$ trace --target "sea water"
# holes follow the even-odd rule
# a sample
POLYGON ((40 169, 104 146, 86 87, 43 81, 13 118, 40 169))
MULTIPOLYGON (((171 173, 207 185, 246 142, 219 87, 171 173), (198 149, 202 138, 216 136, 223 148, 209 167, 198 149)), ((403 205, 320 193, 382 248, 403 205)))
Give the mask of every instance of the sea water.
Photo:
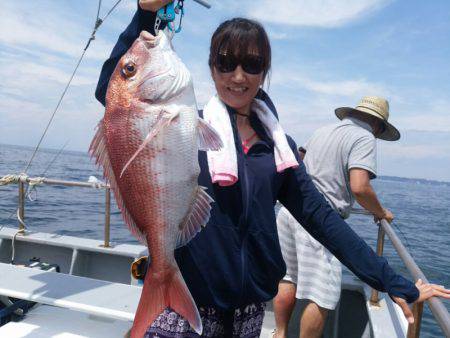
MULTIPOLYGON (((400 238, 430 281, 450 287, 450 184, 417 180, 401 180, 397 178, 378 178, 372 182, 384 206, 395 214, 394 228, 400 238)), ((105 194, 104 190, 78 187, 50 186, 44 185, 32 190, 25 206, 25 223, 30 230, 97 239, 103 239, 104 227, 105 194)), ((43 176, 54 179, 86 182, 92 175, 103 181, 102 172, 96 168, 87 154, 82 152, 63 151, 58 157, 58 150, 40 150, 28 171, 28 176, 43 176)), ((32 148, 7 145, 0 145, 0 177, 9 174, 18 174, 24 171, 33 152, 32 148)), ((17 227, 16 212, 18 197, 16 184, 0 187, 0 226, 17 227)), ((375 249, 377 235, 377 227, 369 216, 353 215, 348 221, 352 228, 375 249)), ((138 243, 129 232, 123 222, 119 211, 113 200, 111 210, 111 241, 118 243, 138 243)), ((425 306, 421 337, 441 337, 442 333, 430 313, 429 307, 425 306)), ((390 242, 386 239, 384 253, 392 266, 400 273, 409 276, 400 259, 396 254, 390 242)), ((445 305, 450 312, 450 301, 444 301, 445 305)))

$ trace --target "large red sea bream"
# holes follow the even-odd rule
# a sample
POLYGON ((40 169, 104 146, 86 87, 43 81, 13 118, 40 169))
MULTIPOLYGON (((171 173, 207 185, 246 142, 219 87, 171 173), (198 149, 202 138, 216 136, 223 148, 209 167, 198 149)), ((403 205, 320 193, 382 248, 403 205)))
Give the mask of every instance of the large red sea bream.
POLYGON ((199 171, 197 150, 217 150, 223 145, 216 132, 197 115, 197 107, 190 73, 174 51, 168 38, 162 31, 155 37, 143 31, 130 49, 120 60, 109 82, 106 99, 106 110, 90 148, 91 153, 103 168, 105 176, 114 192, 119 207, 126 223, 134 234, 148 246, 151 263, 146 275, 142 292, 131 333, 132 338, 142 338, 147 328, 165 308, 169 307, 187 319, 194 330, 201 334, 202 326, 197 308, 184 281, 174 258, 174 249, 185 244, 197 234, 209 219, 212 200, 197 182, 199 171))

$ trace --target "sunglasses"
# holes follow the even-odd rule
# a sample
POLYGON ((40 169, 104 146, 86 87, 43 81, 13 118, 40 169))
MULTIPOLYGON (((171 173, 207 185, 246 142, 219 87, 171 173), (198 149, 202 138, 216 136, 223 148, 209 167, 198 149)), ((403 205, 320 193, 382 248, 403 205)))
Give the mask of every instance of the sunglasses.
POLYGON ((220 54, 220 52, 217 56, 215 65, 218 71, 223 73, 227 73, 232 72, 236 69, 239 64, 246 73, 255 75, 264 72, 264 62, 262 57, 257 55, 252 54, 248 54, 242 57, 238 58, 236 56, 227 54, 220 54))

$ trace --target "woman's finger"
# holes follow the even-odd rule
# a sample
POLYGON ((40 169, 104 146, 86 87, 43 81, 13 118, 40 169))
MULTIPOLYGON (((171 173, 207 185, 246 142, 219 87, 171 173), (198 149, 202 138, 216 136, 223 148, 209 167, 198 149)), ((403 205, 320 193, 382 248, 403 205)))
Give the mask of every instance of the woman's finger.
POLYGON ((444 286, 440 285, 432 284, 432 287, 436 290, 446 293, 450 294, 450 289, 446 289, 444 286))
POLYGON ((450 293, 445 292, 435 289, 433 289, 433 296, 436 296, 444 298, 450 299, 450 293))

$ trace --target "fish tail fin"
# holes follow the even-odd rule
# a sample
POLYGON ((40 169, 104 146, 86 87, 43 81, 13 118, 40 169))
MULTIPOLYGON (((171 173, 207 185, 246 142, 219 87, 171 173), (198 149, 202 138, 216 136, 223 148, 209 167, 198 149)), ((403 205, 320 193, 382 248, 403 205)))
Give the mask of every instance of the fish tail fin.
POLYGON ((197 307, 187 286, 180 272, 177 268, 177 272, 175 274, 169 287, 168 294, 170 300, 169 303, 170 308, 187 320, 192 328, 201 336, 203 328, 201 320, 197 307))
POLYGON ((164 310, 168 305, 168 301, 165 296, 167 294, 165 284, 158 279, 153 280, 150 276, 152 271, 149 269, 146 275, 143 288, 131 331, 131 338, 143 338, 148 328, 164 310))
POLYGON ((188 321, 194 330, 201 335, 202 331, 202 323, 195 303, 181 275, 178 269, 172 274, 172 278, 164 283, 158 278, 151 278, 151 270, 147 271, 143 289, 131 332, 131 338, 142 338, 149 327, 166 308, 169 307, 188 321))

